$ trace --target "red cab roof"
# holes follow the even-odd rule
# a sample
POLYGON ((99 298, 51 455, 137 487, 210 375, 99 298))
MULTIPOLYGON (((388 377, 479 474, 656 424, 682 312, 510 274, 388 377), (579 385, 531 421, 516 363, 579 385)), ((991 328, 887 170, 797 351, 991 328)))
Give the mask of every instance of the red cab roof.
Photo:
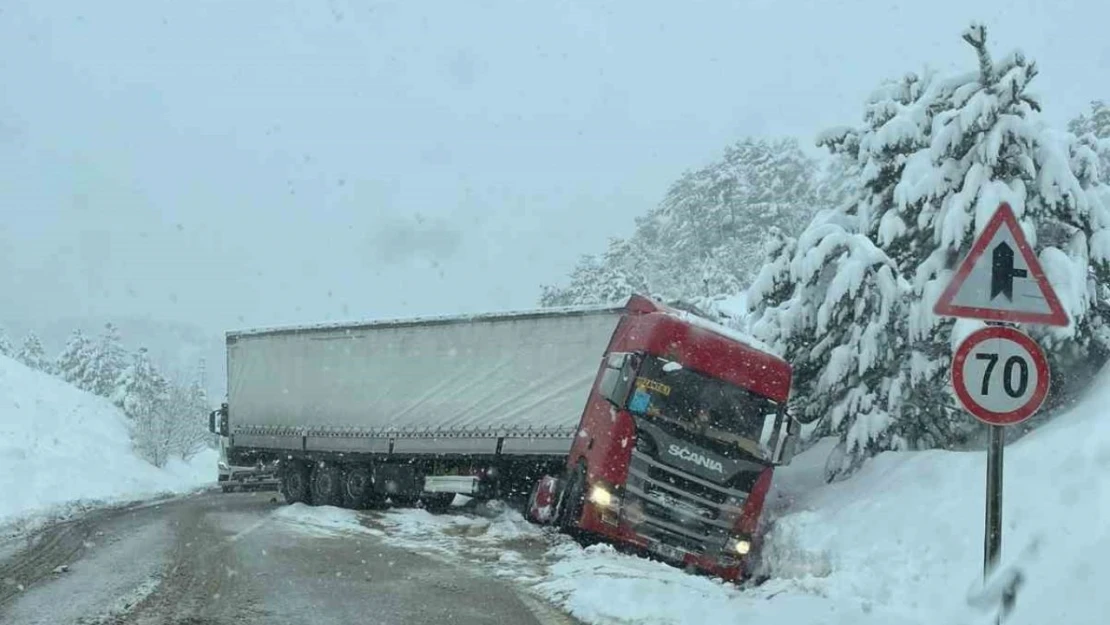
POLYGON ((625 306, 629 314, 628 328, 617 337, 617 343, 611 346, 612 351, 645 351, 651 354, 679 362, 685 367, 744 388, 779 402, 785 402, 789 396, 793 368, 786 361, 758 347, 758 342, 697 316, 665 306, 639 295, 633 295, 625 306))

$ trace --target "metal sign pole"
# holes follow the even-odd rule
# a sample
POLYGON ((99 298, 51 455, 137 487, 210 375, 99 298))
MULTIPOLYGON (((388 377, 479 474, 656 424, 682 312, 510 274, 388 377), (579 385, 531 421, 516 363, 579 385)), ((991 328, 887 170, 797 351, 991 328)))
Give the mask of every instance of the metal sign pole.
POLYGON ((985 539, 984 554, 984 577, 989 577, 999 562, 1001 551, 1002 525, 1004 426, 989 425, 989 442, 987 458, 986 487, 985 539))
MULTIPOLYGON (((1003 477, 1004 437, 1004 426, 989 425, 989 442, 987 458, 985 534, 984 539, 984 581, 985 583, 998 566, 1001 553, 1002 530, 1003 477)), ((1002 608, 996 622, 1001 623, 1013 608, 1016 598, 1015 588, 1009 585, 1002 592, 1002 608)))
MULTIPOLYGON (((984 563, 983 574, 984 584, 988 583, 990 576, 997 566, 1000 558, 1001 548, 1002 480, 1003 468, 1004 438, 1002 426, 988 425, 989 437, 986 471, 985 523, 984 544, 984 563)), ((1003 616, 1001 612, 995 622, 999 625, 1002 623, 1003 616)), ((1006 612, 1005 605, 1001 611, 1006 612)))
MULTIPOLYGON (((989 435, 987 455, 985 524, 984 545, 984 583, 988 582, 990 576, 996 569, 1001 557, 1002 533, 1003 479, 1004 471, 1005 425, 989 425, 989 435)), ((1008 614, 1015 601, 1013 589, 1007 587, 1003 590, 1001 610, 996 622, 1001 624, 1008 614)), ((1004 325, 988 322, 988 325, 1004 325)))

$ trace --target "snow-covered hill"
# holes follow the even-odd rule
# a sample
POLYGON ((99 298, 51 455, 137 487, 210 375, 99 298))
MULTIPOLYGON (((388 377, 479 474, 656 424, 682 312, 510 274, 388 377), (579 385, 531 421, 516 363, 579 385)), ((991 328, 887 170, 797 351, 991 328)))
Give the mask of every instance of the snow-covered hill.
POLYGON ((71 506, 129 500, 170 492, 186 491, 216 480, 216 452, 204 452, 187 463, 175 459, 164 469, 158 469, 135 455, 131 447, 124 415, 107 400, 79 390, 51 376, 28 368, 8 358, 0 356, 0 526, 31 516, 56 514, 71 506))

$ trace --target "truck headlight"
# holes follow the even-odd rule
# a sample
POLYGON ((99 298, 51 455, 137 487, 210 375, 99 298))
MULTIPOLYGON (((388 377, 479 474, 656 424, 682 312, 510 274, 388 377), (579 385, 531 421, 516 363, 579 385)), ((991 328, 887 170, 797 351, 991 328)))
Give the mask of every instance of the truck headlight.
POLYGON ((590 502, 602 507, 610 507, 613 501, 612 493, 603 485, 599 484, 594 484, 589 492, 588 499, 590 502))
POLYGON ((749 540, 745 538, 735 538, 730 541, 730 550, 741 556, 747 555, 751 549, 751 544, 749 540))

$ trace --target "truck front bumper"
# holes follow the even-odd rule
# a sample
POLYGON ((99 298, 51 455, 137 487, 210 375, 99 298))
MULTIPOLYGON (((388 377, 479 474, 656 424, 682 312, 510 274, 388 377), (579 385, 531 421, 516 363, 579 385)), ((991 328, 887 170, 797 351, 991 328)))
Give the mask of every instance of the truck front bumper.
POLYGON ((747 576, 747 556, 742 556, 711 547, 705 547, 700 551, 678 547, 648 535, 641 530, 643 526, 632 522, 627 518, 619 501, 605 507, 586 501, 581 524, 582 529, 605 538, 615 543, 628 545, 641 550, 660 560, 677 567, 714 576, 730 582, 741 581, 747 576))
POLYGON ((583 529, 602 535, 612 540, 640 547, 658 558, 685 568, 694 568, 732 581, 744 577, 753 538, 738 528, 746 514, 751 493, 732 487, 713 483, 661 462, 634 448, 624 485, 615 486, 601 479, 596 480, 587 488, 586 505, 581 522, 583 529))

